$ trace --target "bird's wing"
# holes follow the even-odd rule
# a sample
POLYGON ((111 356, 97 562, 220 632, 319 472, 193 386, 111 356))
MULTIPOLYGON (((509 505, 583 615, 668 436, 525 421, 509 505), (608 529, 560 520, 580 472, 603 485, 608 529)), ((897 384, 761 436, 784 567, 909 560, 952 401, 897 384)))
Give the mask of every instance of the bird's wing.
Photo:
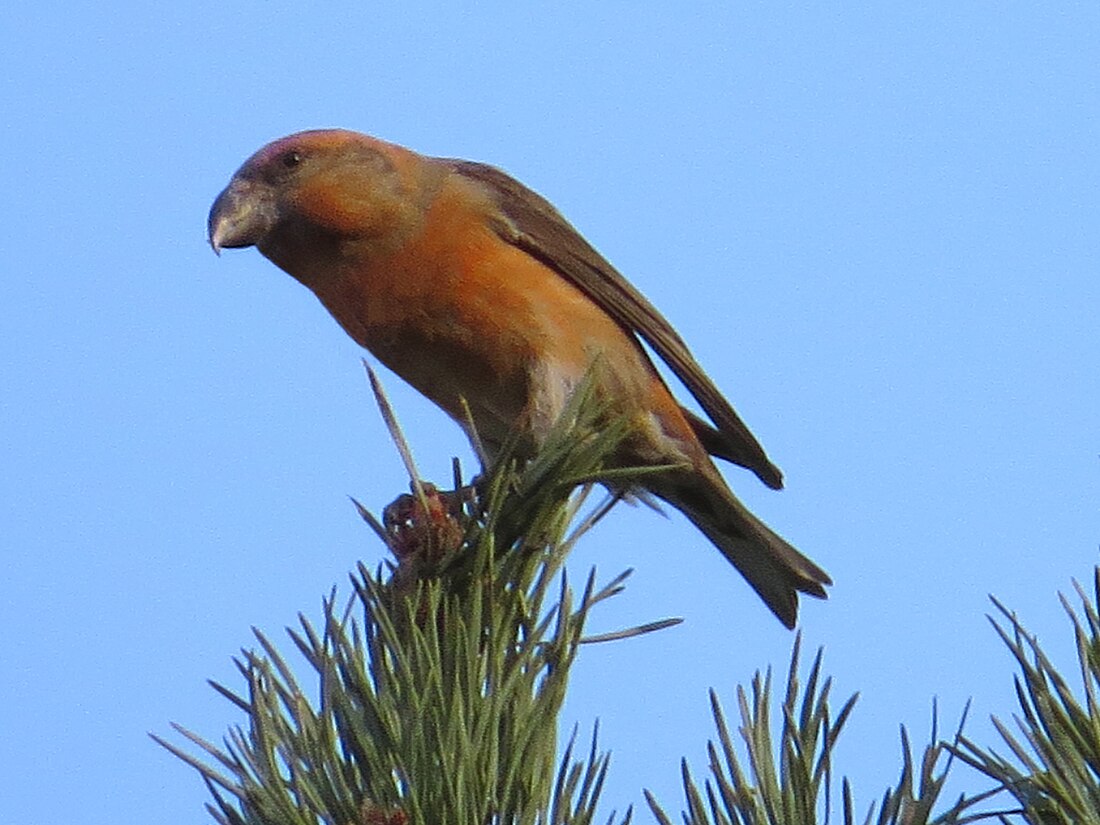
POLYGON ((625 329, 645 340, 685 385, 714 423, 715 427, 688 412, 688 420, 708 451, 754 471, 767 486, 777 489, 782 487, 782 474, 770 461, 753 435, 694 358, 684 342, 664 317, 605 259, 587 242, 549 202, 502 171, 484 164, 458 160, 444 160, 456 173, 485 187, 499 206, 502 217, 493 227, 503 239, 543 262, 584 292, 625 329))

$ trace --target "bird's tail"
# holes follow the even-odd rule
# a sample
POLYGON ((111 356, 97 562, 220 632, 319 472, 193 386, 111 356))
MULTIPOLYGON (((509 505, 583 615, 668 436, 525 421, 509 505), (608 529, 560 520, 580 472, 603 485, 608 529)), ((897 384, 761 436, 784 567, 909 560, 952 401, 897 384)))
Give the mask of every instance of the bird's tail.
POLYGON ((819 567, 754 516, 732 493, 712 466, 713 479, 710 473, 675 473, 647 485, 658 496, 685 514, 741 573, 785 626, 793 628, 797 619, 799 592, 826 599, 825 586, 832 584, 830 577, 819 567))

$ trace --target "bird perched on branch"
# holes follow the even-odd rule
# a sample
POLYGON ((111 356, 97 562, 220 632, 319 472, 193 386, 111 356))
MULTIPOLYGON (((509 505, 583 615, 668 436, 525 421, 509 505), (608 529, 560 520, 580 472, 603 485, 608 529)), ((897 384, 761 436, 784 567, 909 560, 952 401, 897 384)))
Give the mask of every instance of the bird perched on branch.
POLYGON ((347 130, 317 130, 290 135, 265 146, 245 162, 213 204, 207 229, 214 250, 252 246, 312 291, 353 339, 464 425, 466 402, 481 445, 492 452, 518 427, 529 450, 535 448, 590 368, 595 370, 596 391, 614 415, 627 417, 632 433, 621 448, 621 466, 676 465, 644 476, 645 489, 684 513, 739 570, 786 627, 796 623, 799 592, 825 598, 829 576, 749 512, 731 492, 709 456, 716 456, 751 470, 770 488, 782 487, 782 475, 664 317, 543 198, 496 168, 473 162, 424 156, 402 147, 347 130), (709 421, 678 404, 642 347, 644 340, 695 397, 709 421))

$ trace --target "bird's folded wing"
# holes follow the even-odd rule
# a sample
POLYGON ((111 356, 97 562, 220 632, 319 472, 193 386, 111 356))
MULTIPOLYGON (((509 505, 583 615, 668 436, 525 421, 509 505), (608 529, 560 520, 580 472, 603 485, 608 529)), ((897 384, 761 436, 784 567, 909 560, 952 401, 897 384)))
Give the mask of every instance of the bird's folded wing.
POLYGON ((660 312, 587 242, 549 202, 505 173, 491 166, 467 161, 445 160, 455 172, 485 187, 500 209, 502 217, 494 228, 502 238, 543 262, 584 292, 625 329, 646 341, 688 389, 714 423, 716 427, 689 413, 689 422, 709 452, 753 470, 768 487, 782 488, 782 475, 767 457, 760 444, 694 358, 684 342, 660 312))

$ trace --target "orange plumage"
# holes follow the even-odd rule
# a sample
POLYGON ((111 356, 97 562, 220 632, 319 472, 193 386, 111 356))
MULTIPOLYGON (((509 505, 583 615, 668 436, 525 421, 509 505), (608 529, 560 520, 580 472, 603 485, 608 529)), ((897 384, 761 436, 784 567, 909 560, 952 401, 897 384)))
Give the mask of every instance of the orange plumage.
POLYGON ((213 249, 255 245, 268 258, 312 290, 351 337, 461 423, 464 398, 482 443, 492 452, 517 426, 533 447, 558 416, 578 382, 595 362, 596 388, 615 414, 627 416, 635 428, 620 457, 622 464, 681 465, 646 477, 646 489, 686 514, 740 571, 788 628, 796 623, 798 591, 824 598, 829 576, 756 518, 734 497, 708 455, 714 455, 751 469, 768 487, 781 488, 783 477, 665 319, 545 200, 495 168, 471 162, 425 157, 404 148, 350 131, 328 130, 294 134, 263 147, 244 164, 213 204, 208 225, 213 249), (684 383, 711 420, 707 421, 678 405, 639 341, 646 341, 684 383))

